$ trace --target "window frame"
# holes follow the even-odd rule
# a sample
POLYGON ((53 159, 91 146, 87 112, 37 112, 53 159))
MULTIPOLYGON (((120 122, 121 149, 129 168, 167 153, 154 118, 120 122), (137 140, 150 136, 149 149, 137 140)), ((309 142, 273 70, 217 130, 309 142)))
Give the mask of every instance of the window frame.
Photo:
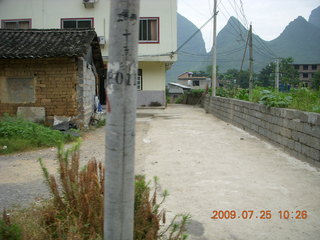
POLYGON ((196 87, 200 86, 200 80, 193 80, 192 84, 194 84, 192 86, 196 87))
POLYGON ((22 18, 20 19, 2 19, 1 22, 1 28, 4 29, 5 29, 4 24, 8 22, 17 22, 15 23, 22 22, 28 22, 29 24, 29 28, 27 29, 31 29, 32 27, 32 19, 30 18, 22 18))
MULTIPOLYGON (((63 25, 64 21, 76 21, 76 26, 77 25, 77 23, 80 19, 80 21, 90 20, 91 22, 91 28, 94 28, 94 19, 93 17, 90 17, 86 18, 61 18, 60 21, 60 28, 63 29, 69 29, 67 28, 63 28, 63 25)), ((80 29, 82 28, 78 28, 76 27, 76 29, 80 29)))
POLYGON ((311 70, 317 70, 317 65, 313 64, 311 67, 311 70))
POLYGON ((141 40, 139 39, 139 44, 159 44, 160 42, 160 17, 140 17, 139 20, 139 37, 140 39, 140 21, 143 20, 155 20, 157 21, 156 25, 157 29, 157 40, 141 40))
POLYGON ((309 73, 302 73, 302 78, 305 79, 309 78, 309 73))
POLYGON ((303 65, 303 70, 309 70, 309 65, 303 65))
POLYGON ((142 91, 143 89, 143 80, 142 73, 142 69, 138 69, 137 84, 136 83, 137 89, 137 91, 142 91))

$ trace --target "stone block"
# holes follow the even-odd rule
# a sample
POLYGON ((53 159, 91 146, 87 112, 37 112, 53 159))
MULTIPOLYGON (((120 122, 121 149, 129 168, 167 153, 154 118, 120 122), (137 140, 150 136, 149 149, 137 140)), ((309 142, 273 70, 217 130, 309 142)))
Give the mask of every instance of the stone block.
POLYGON ((285 146, 286 146, 290 149, 294 150, 295 145, 295 141, 294 141, 291 139, 286 138, 285 146))
POLYGON ((280 134, 285 137, 290 138, 291 138, 292 135, 292 131, 289 129, 284 127, 280 127, 280 134))
POLYGON ((305 123, 302 126, 302 131, 300 131, 315 137, 320 138, 320 126, 312 126, 311 124, 305 123))
POLYGON ((284 118, 291 119, 297 119, 296 112, 298 111, 290 109, 285 109, 284 114, 284 118))
POLYGON ((315 125, 320 125, 320 114, 318 113, 306 113, 308 114, 308 118, 307 122, 310 124, 315 125))
POLYGON ((294 150, 298 152, 302 152, 302 146, 299 142, 295 142, 294 145, 294 150))
POLYGON ((310 158, 311 158, 316 161, 320 162, 320 151, 318 150, 305 145, 302 145, 302 151, 301 151, 302 153, 310 158))
POLYGON ((22 117, 27 120, 34 122, 39 122, 43 123, 45 120, 46 113, 44 107, 18 107, 17 111, 17 115, 22 117))

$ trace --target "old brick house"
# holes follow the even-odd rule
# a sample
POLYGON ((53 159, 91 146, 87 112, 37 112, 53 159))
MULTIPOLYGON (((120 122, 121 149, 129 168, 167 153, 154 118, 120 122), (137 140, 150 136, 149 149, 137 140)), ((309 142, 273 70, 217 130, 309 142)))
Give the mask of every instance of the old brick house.
POLYGON ((42 109, 45 113, 45 119, 48 124, 52 123, 55 116, 60 116, 71 117, 79 127, 83 127, 87 126, 94 111, 94 98, 99 90, 99 81, 102 77, 103 71, 103 61, 97 36, 94 30, 66 29, 34 30, 36 29, 20 30, 12 30, 0 29, 0 116, 5 113, 16 114, 19 107, 29 107, 42 109))

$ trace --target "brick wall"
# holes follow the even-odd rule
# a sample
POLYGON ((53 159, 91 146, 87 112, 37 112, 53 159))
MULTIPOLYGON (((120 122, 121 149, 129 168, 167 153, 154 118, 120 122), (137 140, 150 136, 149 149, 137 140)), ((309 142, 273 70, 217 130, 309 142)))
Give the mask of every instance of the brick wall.
MULTIPOLYGON (((77 116, 77 95, 76 91, 77 79, 77 69, 76 60, 73 58, 51 58, 49 59, 0 59, 0 79, 4 79, 10 77, 35 77, 35 103, 2 103, 0 97, 0 116, 4 113, 16 114, 18 106, 24 106, 45 107, 46 115, 46 120, 51 123, 54 115, 61 116, 77 116)), ((0 89, 0 95, 3 90, 5 89, 0 89)))
POLYGON ((320 162, 320 114, 314 113, 304 112, 296 110, 279 108, 269 108, 263 105, 239 100, 219 97, 213 97, 211 102, 208 96, 204 101, 204 107, 206 111, 225 121, 242 128, 247 131, 264 138, 272 143, 284 148, 288 152, 297 158, 310 161, 318 165, 320 162))

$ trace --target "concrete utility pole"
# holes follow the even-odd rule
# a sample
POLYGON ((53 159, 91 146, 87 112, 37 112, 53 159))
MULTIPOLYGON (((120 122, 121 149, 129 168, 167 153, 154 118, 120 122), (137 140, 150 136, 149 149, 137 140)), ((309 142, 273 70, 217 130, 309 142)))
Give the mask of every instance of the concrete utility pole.
POLYGON ((275 63, 276 64, 275 69, 276 67, 275 72, 275 90, 278 91, 279 91, 279 58, 276 58, 275 63))
POLYGON ((104 240, 133 240, 134 216, 134 172, 135 138, 136 103, 137 79, 137 71, 138 61, 137 57, 138 45, 139 19, 139 6, 140 0, 111 0, 110 20, 109 53, 107 87, 107 103, 106 150, 106 154, 105 165, 106 169, 104 199, 104 240))
POLYGON ((249 63, 249 74, 250 72, 249 79, 249 99, 252 100, 252 96, 253 82, 253 51, 252 34, 252 26, 250 23, 249 36, 249 52, 250 56, 249 63))
POLYGON ((217 15, 217 0, 214 0, 214 5, 213 12, 214 16, 213 21, 213 44, 212 51, 213 57, 212 74, 212 96, 216 96, 216 33, 217 15))

